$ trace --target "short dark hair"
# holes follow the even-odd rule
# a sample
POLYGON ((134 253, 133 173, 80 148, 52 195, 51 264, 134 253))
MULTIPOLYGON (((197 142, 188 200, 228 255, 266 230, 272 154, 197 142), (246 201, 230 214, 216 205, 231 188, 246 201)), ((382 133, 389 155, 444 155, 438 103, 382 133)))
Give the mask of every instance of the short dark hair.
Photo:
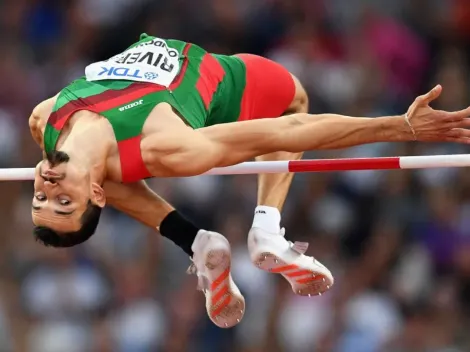
POLYGON ((34 235, 36 240, 48 247, 65 248, 74 246, 82 243, 88 240, 95 232, 98 225, 102 209, 102 208, 94 204, 89 200, 86 209, 81 218, 82 227, 78 230, 73 232, 66 232, 60 233, 55 231, 50 228, 42 226, 35 226, 34 231, 34 235))

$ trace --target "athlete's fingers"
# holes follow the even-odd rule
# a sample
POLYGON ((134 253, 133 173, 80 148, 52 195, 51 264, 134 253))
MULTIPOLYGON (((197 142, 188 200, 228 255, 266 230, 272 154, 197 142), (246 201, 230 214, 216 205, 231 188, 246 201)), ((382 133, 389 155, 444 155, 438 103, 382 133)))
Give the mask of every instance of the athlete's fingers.
POLYGON ((470 138, 470 130, 462 128, 454 128, 446 133, 445 135, 452 138, 470 138))
POLYGON ((468 108, 459 111, 451 112, 444 112, 445 116, 444 119, 447 121, 461 121, 465 120, 470 117, 470 107, 466 107, 468 108))
POLYGON ((445 125, 446 128, 451 129, 459 128, 464 129, 470 128, 470 118, 464 118, 464 119, 456 121, 447 122, 445 125))
POLYGON ((448 137, 444 140, 447 142, 457 143, 470 145, 470 138, 462 137, 448 137))
POLYGON ((437 85, 427 93, 416 98, 415 102, 419 105, 417 106, 425 106, 430 104, 431 102, 439 97, 442 91, 442 87, 441 85, 437 85))
MULTIPOLYGON (((407 114, 410 118, 415 116, 416 111, 421 108, 426 107, 428 106, 430 102, 437 98, 441 94, 442 90, 442 86, 438 85, 431 90, 427 93, 423 95, 417 97, 408 109, 407 114)), ((433 110, 434 113, 437 110, 433 110)))

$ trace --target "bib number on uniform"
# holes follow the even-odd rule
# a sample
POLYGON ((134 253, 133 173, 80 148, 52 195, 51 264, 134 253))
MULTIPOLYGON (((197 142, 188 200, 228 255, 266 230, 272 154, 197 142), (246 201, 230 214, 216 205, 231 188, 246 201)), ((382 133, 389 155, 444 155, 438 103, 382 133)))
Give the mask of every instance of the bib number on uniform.
POLYGON ((126 80, 152 83, 164 86, 169 87, 177 75, 180 69, 179 53, 174 49, 168 47, 163 39, 156 38, 127 50, 105 61, 93 63, 86 67, 85 72, 87 81, 114 80, 126 80))

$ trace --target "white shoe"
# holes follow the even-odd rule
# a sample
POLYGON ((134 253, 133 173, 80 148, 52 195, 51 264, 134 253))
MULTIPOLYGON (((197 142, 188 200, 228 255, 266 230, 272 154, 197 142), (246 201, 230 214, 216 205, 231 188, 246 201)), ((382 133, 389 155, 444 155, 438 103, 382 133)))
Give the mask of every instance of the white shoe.
POLYGON ((218 233, 202 230, 200 230, 197 235, 191 248, 194 254, 192 259, 193 263, 188 270, 188 273, 198 275, 198 289, 204 292, 206 299, 206 307, 209 318, 219 327, 224 328, 229 328, 234 326, 242 320, 245 310, 245 300, 238 288, 232 279, 230 271, 231 265, 231 251, 229 242, 224 236, 218 233))
POLYGON ((249 233, 248 238, 248 247, 251 259, 255 266, 263 270, 273 273, 281 274, 291 285, 294 292, 299 295, 306 296, 320 295, 329 289, 334 283, 334 279, 331 273, 327 268, 314 258, 304 255, 308 247, 308 243, 299 242, 293 243, 287 241, 284 237, 285 232, 284 228, 277 234, 268 233, 259 228, 252 228, 249 233))

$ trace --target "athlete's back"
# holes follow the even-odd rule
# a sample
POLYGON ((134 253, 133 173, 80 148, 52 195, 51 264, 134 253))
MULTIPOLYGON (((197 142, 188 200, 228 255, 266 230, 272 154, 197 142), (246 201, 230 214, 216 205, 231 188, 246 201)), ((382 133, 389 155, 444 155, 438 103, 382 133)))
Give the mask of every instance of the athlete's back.
MULTIPOLYGON (((252 55, 237 55, 231 56, 212 54, 196 45, 182 41, 161 39, 143 34, 138 42, 132 45, 123 52, 105 61, 93 63, 86 68, 84 76, 74 81, 60 92, 44 132, 44 147, 47 152, 54 150, 66 121, 79 110, 86 110, 105 117, 110 123, 114 131, 114 135, 120 147, 133 145, 134 154, 139 154, 139 143, 145 123, 152 112, 160 104, 169 105, 184 122, 194 129, 240 120, 279 116, 288 110, 295 96, 296 88, 293 78, 285 68, 267 59, 252 55)), ((145 173, 138 171, 135 177, 141 177, 145 173)), ((136 168, 131 165, 126 170, 136 168)))

